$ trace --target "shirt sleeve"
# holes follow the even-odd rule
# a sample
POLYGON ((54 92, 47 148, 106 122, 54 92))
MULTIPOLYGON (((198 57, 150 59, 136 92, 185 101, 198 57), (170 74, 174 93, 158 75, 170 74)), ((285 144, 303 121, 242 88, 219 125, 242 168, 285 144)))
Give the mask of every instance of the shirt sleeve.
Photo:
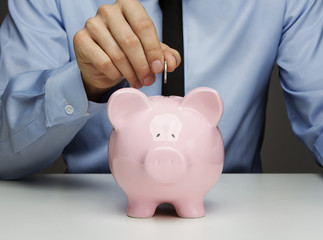
MULTIPOLYGON (((9 12, 1 27, 0 38, 0 143, 0 178, 5 179, 18 178, 32 173, 48 166, 60 155, 64 148, 91 117, 106 107, 104 103, 99 104, 88 101, 76 61, 71 59, 67 36, 56 1, 26 1, 12 0, 8 2, 9 12)), ((117 87, 122 87, 124 83, 120 83, 117 87)))
POLYGON ((285 13, 283 32, 279 47, 276 61, 280 69, 280 77, 286 103, 288 115, 295 133, 300 139, 313 153, 315 158, 321 167, 323 164, 323 64, 323 1, 319 0, 295 1, 287 1, 285 13))

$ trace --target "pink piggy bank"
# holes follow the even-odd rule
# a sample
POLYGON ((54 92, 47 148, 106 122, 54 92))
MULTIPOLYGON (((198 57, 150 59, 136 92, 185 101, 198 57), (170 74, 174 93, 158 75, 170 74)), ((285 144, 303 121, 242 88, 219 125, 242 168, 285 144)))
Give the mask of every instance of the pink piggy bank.
POLYGON ((213 89, 202 87, 190 91, 185 97, 169 96, 171 97, 158 96, 148 97, 140 91, 132 88, 124 88, 117 91, 110 97, 107 108, 108 117, 114 128, 111 134, 109 145, 109 162, 111 171, 116 181, 128 197, 128 205, 127 214, 132 217, 145 218, 153 216, 159 204, 164 203, 169 203, 173 205, 178 216, 188 218, 201 217, 205 215, 204 198, 207 193, 216 183, 222 172, 224 157, 224 146, 221 134, 217 126, 223 111, 223 103, 218 93, 213 89))

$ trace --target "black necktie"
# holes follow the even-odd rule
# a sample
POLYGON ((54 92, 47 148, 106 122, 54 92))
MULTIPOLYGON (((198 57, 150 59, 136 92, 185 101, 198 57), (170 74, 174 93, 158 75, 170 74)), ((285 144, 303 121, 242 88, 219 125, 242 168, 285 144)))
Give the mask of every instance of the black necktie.
POLYGON ((166 96, 175 95, 180 96, 184 96, 185 93, 184 88, 184 63, 183 40, 183 34, 182 11, 182 0, 159 0, 159 4, 161 9, 163 13, 163 42, 172 48, 176 49, 180 53, 182 61, 178 68, 172 73, 167 73, 167 83, 162 82, 162 95, 166 96))

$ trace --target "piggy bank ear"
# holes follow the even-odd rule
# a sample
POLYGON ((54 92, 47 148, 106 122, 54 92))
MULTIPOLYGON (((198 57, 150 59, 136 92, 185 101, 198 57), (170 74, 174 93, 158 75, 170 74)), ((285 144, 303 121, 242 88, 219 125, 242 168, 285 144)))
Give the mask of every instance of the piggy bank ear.
POLYGON ((182 108, 188 108, 193 109, 201 114, 205 117, 212 127, 216 127, 221 118, 223 111, 223 103, 220 96, 217 91, 213 89, 205 87, 201 87, 195 89, 191 91, 184 97, 182 102, 181 105, 182 108))
POLYGON ((114 128, 117 129, 121 127, 125 121, 127 121, 129 115, 142 110, 147 110, 151 109, 151 103, 147 96, 139 90, 131 88, 122 88, 113 93, 109 99, 107 106, 107 114, 110 121, 114 128))

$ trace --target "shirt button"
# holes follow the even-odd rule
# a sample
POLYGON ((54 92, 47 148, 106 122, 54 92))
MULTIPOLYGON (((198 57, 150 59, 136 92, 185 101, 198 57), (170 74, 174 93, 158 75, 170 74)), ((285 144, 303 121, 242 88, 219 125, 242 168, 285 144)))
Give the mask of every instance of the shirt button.
POLYGON ((66 105, 65 108, 65 112, 69 115, 73 114, 74 112, 74 107, 71 105, 66 105))

